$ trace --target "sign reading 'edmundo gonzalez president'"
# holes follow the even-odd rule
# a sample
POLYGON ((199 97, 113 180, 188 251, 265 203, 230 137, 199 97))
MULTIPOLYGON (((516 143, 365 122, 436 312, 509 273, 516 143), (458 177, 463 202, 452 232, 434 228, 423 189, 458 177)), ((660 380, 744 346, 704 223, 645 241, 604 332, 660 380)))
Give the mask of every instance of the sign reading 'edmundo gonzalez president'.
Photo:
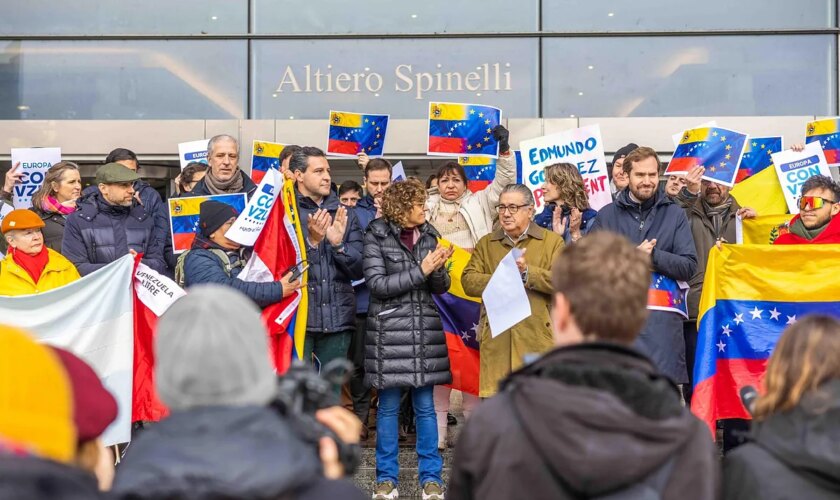
POLYGON ((570 163, 576 166, 582 176, 591 207, 598 210, 612 201, 607 173, 607 168, 599 125, 593 125, 520 142, 522 161, 522 180, 534 193, 537 211, 541 211, 544 205, 542 185, 545 181, 545 167, 558 163, 570 163))

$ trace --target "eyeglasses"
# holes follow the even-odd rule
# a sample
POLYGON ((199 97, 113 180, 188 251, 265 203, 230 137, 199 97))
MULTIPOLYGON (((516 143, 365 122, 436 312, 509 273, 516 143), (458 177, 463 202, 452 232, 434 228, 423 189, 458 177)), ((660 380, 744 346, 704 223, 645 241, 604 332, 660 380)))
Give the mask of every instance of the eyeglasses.
POLYGON ((500 214, 507 210, 511 215, 516 214, 519 210, 521 208, 532 206, 529 204, 524 204, 522 205, 498 205, 495 207, 496 211, 500 214))
POLYGON ((830 204, 837 203, 832 200, 814 196, 802 196, 799 200, 799 210, 816 210, 822 208, 826 203, 830 204))

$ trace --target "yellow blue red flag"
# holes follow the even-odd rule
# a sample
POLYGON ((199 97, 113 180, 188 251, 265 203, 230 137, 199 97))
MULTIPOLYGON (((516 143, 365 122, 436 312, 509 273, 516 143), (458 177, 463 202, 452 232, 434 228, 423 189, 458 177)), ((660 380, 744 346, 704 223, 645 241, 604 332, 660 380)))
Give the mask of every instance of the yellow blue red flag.
POLYGON ((714 431, 716 419, 750 418, 740 401, 739 390, 746 386, 760 387, 768 359, 784 329, 806 315, 814 313, 827 314, 840 317, 840 288, 832 278, 840 273, 839 245, 724 245, 721 250, 714 248, 710 252, 699 309, 697 353, 694 374, 694 391, 691 405, 692 411, 714 431))
POLYGON ((806 127, 806 143, 819 142, 824 152, 827 162, 831 165, 835 165, 840 164, 840 118, 832 118, 828 119, 809 122, 806 127))
POLYGON ((755 209, 760 216, 786 214, 788 210, 787 203, 780 183, 775 168, 766 168, 734 186, 730 193, 742 207, 749 207, 755 209))
POLYGON ((729 186, 734 185, 740 161, 747 139, 747 135, 731 130, 714 127, 704 127, 687 130, 683 135, 666 170, 665 174, 683 174, 700 165, 706 169, 703 178, 711 181, 729 186))
POLYGON ((386 134, 389 119, 389 115, 368 114, 334 111, 330 111, 329 139, 327 153, 339 156, 355 156, 362 152, 371 157, 378 157, 383 155, 386 134))
POLYGON ((271 169, 280 169, 279 155, 284 148, 284 144, 255 140, 253 143, 251 169, 251 178, 257 184, 259 184, 267 172, 271 169))
POLYGON ((200 206, 204 201, 212 200, 228 204, 235 208, 238 213, 242 213, 246 205, 246 195, 242 193, 234 194, 200 196, 181 198, 172 198, 168 200, 170 225, 173 242, 173 253, 178 254, 190 249, 199 229, 199 222, 200 206))
POLYGON ((498 143, 493 136, 492 130, 501 123, 501 109, 489 106, 457 103, 429 102, 429 133, 427 153, 431 155, 446 156, 498 156, 498 143))
POLYGON ((755 137, 749 138, 741 160, 736 178, 736 183, 739 183, 773 165, 771 154, 781 152, 783 147, 783 139, 780 135, 770 137, 755 137))

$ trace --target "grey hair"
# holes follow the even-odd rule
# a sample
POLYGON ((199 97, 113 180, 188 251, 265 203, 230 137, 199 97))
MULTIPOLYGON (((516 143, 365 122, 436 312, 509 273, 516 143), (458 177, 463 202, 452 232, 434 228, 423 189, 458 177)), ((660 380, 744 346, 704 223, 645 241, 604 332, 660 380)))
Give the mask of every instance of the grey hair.
POLYGON ((517 193, 523 196, 526 204, 531 205, 535 205, 535 200, 532 191, 525 184, 513 183, 515 184, 510 184, 504 187, 500 194, 500 196, 506 193, 517 193))
POLYGON ((212 155, 214 146, 219 142, 230 141, 236 144, 237 154, 239 151, 239 145, 238 140, 234 137, 230 135, 226 134, 221 134, 214 136, 208 141, 207 150, 207 154, 208 160, 212 155))

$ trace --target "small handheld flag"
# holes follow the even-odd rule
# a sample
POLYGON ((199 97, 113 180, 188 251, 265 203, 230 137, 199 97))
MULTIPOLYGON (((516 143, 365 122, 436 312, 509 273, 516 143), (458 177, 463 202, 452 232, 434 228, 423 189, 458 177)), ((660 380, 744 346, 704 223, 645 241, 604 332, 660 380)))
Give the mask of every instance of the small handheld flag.
POLYGON ((330 116, 329 135, 327 153, 338 156, 355 156, 364 151, 369 157, 379 157, 383 155, 389 115, 362 114, 349 112, 331 111, 330 116))
POLYGON ((173 253, 178 254, 190 249, 197 233, 199 232, 199 222, 200 206, 204 201, 213 200, 228 204, 235 208, 241 214, 246 204, 246 195, 242 193, 233 194, 202 196, 168 199, 169 215, 173 247, 173 253))
POLYGON ((731 130, 714 127, 704 127, 685 131, 673 157, 666 170, 664 175, 684 175, 694 167, 700 166, 706 169, 703 179, 733 187, 748 135, 731 130))
POLYGON ((468 189, 474 193, 481 190, 491 183, 495 176, 496 168, 496 159, 489 157, 458 157, 458 163, 464 168, 468 181, 468 189))
POLYGON ((427 152, 429 155, 446 156, 485 156, 498 157, 498 143, 493 136, 492 130, 501 123, 501 110, 495 107, 469 104, 429 102, 429 132, 427 152))
POLYGON ((779 152, 783 150, 783 139, 780 135, 770 137, 753 137, 748 140, 741 160, 736 178, 736 183, 739 183, 773 165, 771 154, 779 152))
POLYGON ((259 184, 269 169, 280 169, 279 155, 286 145, 277 143, 254 140, 253 145, 251 167, 251 177, 254 182, 259 184))
POLYGON ((830 166, 840 165, 840 118, 832 118, 808 123, 806 129, 806 143, 819 142, 824 152, 826 159, 830 166))

